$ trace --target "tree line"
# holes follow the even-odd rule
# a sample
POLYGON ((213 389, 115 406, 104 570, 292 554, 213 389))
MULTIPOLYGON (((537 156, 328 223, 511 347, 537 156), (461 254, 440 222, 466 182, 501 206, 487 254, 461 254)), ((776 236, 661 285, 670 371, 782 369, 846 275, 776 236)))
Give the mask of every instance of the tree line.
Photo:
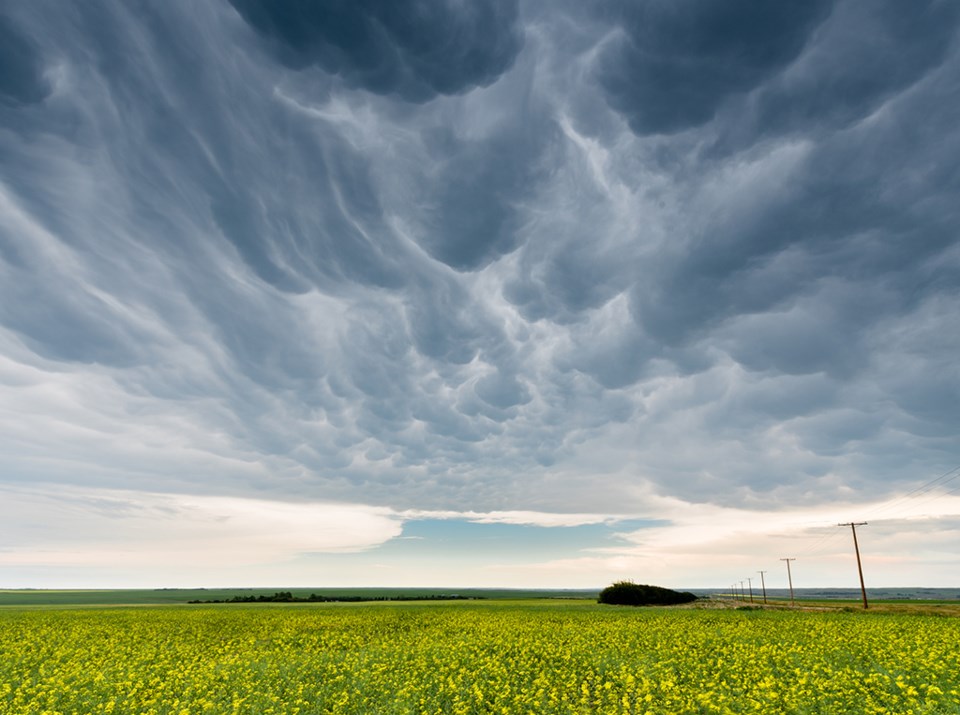
POLYGON ((403 596, 325 596, 320 594, 312 593, 308 596, 297 596, 289 591, 278 591, 271 595, 238 595, 228 599, 194 600, 188 601, 189 604, 255 603, 325 603, 344 602, 348 603, 384 601, 442 601, 465 600, 478 600, 484 597, 450 594, 411 595, 403 596))

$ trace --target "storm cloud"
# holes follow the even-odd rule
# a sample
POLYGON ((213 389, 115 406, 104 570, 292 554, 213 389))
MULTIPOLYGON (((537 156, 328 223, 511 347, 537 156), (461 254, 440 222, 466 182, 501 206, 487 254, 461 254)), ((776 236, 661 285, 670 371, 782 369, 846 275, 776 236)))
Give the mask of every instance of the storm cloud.
POLYGON ((522 0, 348 3, 241 0, 133 6, 118 0, 95 0, 68 8, 52 2, 16 3, 0 12, 0 458, 12 494, 32 484, 189 498, 350 506, 375 516, 367 546, 392 537, 409 516, 528 511, 544 516, 588 512, 597 519, 659 518, 666 503, 737 512, 891 498, 960 463, 960 260, 957 163, 960 158, 960 13, 951 2, 608 2, 592 6, 522 0))
POLYGON ((395 94, 408 101, 423 102, 439 94, 457 94, 479 86, 489 85, 510 67, 522 45, 522 34, 517 24, 517 0, 484 0, 468 3, 444 0, 433 2, 378 0, 311 2, 299 0, 230 0, 231 4, 266 41, 283 64, 298 70, 315 64, 326 72, 342 77, 348 84, 379 94, 395 94))
POLYGON ((787 66, 801 52, 811 35, 830 10, 830 1, 766 3, 761 0, 738 0, 722 3, 697 0, 674 2, 655 0, 641 3, 621 2, 608 3, 607 12, 612 16, 616 36, 601 53, 598 77, 612 106, 623 114, 637 134, 672 133, 704 124, 711 119, 726 98, 752 90, 787 66))
POLYGON ((0 12, 0 65, 3 69, 3 73, 0 77, 0 98, 7 104, 28 104, 41 101, 49 92, 49 86, 43 75, 43 65, 36 45, 20 32, 10 18, 4 13, 0 12))

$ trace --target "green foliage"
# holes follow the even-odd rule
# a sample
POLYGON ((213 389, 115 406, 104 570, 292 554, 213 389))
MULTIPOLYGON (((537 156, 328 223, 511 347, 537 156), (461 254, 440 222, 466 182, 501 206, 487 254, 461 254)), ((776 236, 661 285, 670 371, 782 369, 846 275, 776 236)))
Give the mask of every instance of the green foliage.
POLYGON ((680 592, 657 586, 637 584, 630 581, 619 581, 602 590, 597 601, 602 604, 640 606, 649 605, 677 605, 691 602, 697 600, 697 596, 688 592, 680 592))

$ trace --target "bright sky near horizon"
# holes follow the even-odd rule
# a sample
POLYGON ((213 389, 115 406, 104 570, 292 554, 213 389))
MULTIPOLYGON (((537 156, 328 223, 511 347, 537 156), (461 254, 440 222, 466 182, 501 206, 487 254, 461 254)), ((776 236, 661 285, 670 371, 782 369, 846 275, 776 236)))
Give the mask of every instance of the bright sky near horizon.
POLYGON ((0 7, 0 587, 431 586, 600 587, 620 577, 674 587, 725 587, 766 569, 768 586, 786 586, 783 557, 792 557, 796 586, 857 586, 849 521, 869 521, 858 533, 868 586, 958 586, 960 543, 960 4, 947 0, 728 0, 471 0, 233 0, 140 2, 34 0, 0 7))

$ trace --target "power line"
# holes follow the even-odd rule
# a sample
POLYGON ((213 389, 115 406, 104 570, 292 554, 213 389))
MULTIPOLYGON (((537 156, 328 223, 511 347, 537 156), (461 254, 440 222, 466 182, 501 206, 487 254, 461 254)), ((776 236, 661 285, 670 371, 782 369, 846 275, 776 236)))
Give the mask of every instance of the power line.
MULTIPOLYGON (((925 496, 926 498, 914 503, 912 506, 913 510, 918 509, 930 503, 954 494, 960 493, 960 486, 944 493, 934 493, 929 491, 919 496, 925 496)), ((940 484, 938 488, 944 486, 940 484)), ((897 518, 895 517, 886 517, 889 518, 897 518)), ((960 477, 958 473, 957 477, 960 477)))
POLYGON ((826 545, 837 537, 837 534, 834 530, 826 531, 829 525, 825 524, 819 528, 823 528, 824 532, 817 541, 814 542, 801 552, 801 556, 806 556, 815 555, 821 552, 826 545))
MULTIPOLYGON (((960 465, 957 466, 918 486, 902 496, 894 498, 865 511, 863 515, 875 518, 888 512, 884 519, 901 518, 905 516, 903 507, 909 504, 911 509, 915 509, 943 497, 960 493, 960 485, 944 493, 935 493, 960 478, 960 465), (891 514, 892 509, 896 512, 891 514)), ((829 544, 841 535, 834 530, 827 530, 828 524, 823 524, 824 532, 814 541, 801 552, 801 556, 813 556, 824 552, 829 544)))
POLYGON ((960 465, 955 467, 906 494, 903 498, 910 498, 916 494, 929 491, 933 488, 950 482, 960 477, 960 465))
POLYGON ((906 494, 883 503, 867 511, 864 515, 873 517, 900 506, 901 504, 911 502, 915 503, 915 499, 922 497, 952 482, 960 477, 960 464, 935 478, 917 487, 906 494))

